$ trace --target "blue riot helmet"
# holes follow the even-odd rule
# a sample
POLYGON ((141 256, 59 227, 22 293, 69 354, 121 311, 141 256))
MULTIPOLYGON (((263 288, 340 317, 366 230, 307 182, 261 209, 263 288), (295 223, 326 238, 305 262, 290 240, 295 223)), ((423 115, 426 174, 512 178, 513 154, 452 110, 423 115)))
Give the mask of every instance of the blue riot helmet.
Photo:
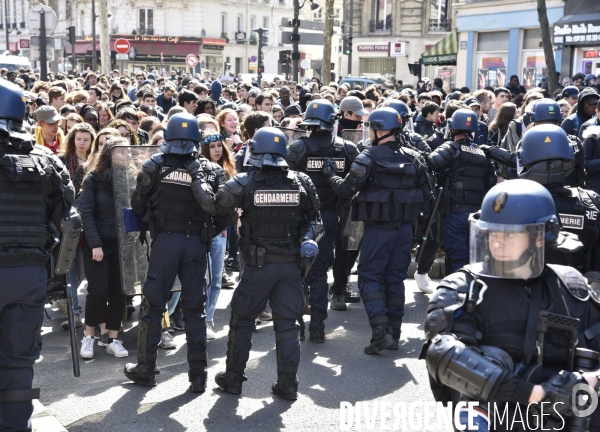
POLYGON ((533 107, 532 116, 531 118, 534 123, 538 123, 546 121, 550 121, 559 124, 562 122, 562 116, 561 112, 560 107, 557 102, 553 100, 548 98, 544 98, 536 101, 533 107))
POLYGON ((334 106, 326 99, 320 99, 318 100, 307 102, 307 107, 304 117, 305 120, 299 125, 303 126, 319 126, 322 130, 333 131, 336 115, 334 106))
POLYGON ((544 124, 534 127, 525 132, 521 141, 518 151, 519 170, 518 174, 519 178, 532 180, 544 185, 555 184, 565 184, 565 178, 573 171, 575 164, 574 152, 567 135, 561 127, 551 124, 544 124))
POLYGON ((584 79, 584 80, 583 84, 587 86, 595 86, 596 84, 596 76, 593 74, 587 74, 584 79))
POLYGON ((289 168, 284 158, 287 154, 287 139, 285 135, 280 129, 272 127, 265 127, 257 130, 253 137, 249 142, 251 155, 248 160, 249 163, 258 168, 271 167, 283 169, 289 168))
POLYGON ((455 111, 452 116, 448 121, 448 129, 456 131, 477 132, 478 128, 478 119, 477 115, 472 110, 463 108, 455 111))
POLYGON ((395 109, 388 107, 381 107, 372 111, 368 118, 368 121, 363 124, 363 146, 377 145, 380 140, 396 134, 397 131, 402 129, 403 122, 401 116, 395 109), (389 131, 389 133, 379 137, 375 134, 375 139, 371 144, 370 140, 370 130, 377 131, 389 131))
POLYGON ((199 129, 199 125, 197 119, 192 115, 188 113, 180 113, 172 116, 168 122, 164 134, 164 141, 159 145, 164 154, 178 154, 183 155, 192 153, 196 150, 198 145, 201 140, 201 133, 199 129))
POLYGON ((388 99, 380 106, 383 107, 392 108, 401 116, 403 124, 402 127, 407 124, 411 115, 411 111, 405 103, 399 100, 395 99, 388 99))
POLYGON ((544 265, 544 242, 556 242, 560 227, 553 198, 550 193, 544 186, 530 180, 517 179, 500 183, 490 189, 483 200, 481 210, 470 217, 470 264, 472 270, 483 276, 512 279, 524 279, 535 278, 542 272, 544 265))
POLYGON ((23 127, 23 121, 26 109, 26 99, 21 88, 6 80, 0 80, 0 99, 3 103, 0 103, 0 135, 10 139, 4 141, 9 146, 25 150, 27 149, 31 150, 35 142, 34 138, 23 127))

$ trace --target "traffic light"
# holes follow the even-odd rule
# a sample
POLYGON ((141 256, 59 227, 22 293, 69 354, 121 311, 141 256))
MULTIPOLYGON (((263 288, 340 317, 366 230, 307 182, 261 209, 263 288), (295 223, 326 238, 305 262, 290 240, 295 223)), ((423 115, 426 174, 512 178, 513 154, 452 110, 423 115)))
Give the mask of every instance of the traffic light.
POLYGON ((264 45, 268 45, 269 43, 269 37, 268 30, 264 29, 263 30, 261 34, 260 32, 261 42, 264 45))
POLYGON ((291 54, 292 54, 291 50, 284 50, 279 52, 279 59, 281 64, 290 64, 292 59, 291 58, 291 54))
POLYGON ((343 41, 343 51, 344 55, 350 55, 352 52, 352 39, 354 39, 350 36, 344 36, 343 41))
POLYGON ((69 28, 68 26, 69 37, 69 41, 71 45, 75 45, 76 41, 76 39, 75 26, 70 26, 69 28))

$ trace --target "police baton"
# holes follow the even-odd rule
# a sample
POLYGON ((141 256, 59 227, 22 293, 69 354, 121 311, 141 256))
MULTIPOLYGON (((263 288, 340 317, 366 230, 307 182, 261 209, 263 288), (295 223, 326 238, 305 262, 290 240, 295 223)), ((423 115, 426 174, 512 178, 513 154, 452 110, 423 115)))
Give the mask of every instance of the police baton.
POLYGON ((435 201, 434 206, 431 212, 427 225, 424 235, 422 238, 422 242, 420 246, 417 254, 416 261, 418 263, 424 252, 424 245, 428 239, 428 235, 431 229, 433 223, 436 217, 437 210, 441 201, 442 196, 444 191, 444 187, 440 187, 435 201))

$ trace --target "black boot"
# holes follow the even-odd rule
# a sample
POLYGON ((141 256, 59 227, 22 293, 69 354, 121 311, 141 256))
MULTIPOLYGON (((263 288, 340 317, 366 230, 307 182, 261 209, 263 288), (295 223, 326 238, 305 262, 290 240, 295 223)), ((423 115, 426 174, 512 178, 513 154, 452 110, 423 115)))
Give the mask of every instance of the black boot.
POLYGON ((343 294, 333 294, 330 304, 331 309, 333 310, 342 311, 346 311, 347 309, 346 303, 345 300, 345 295, 343 294))
POLYGON ((193 393, 204 393, 206 389, 207 372, 206 367, 206 362, 200 361, 189 361, 190 369, 188 375, 190 384, 189 390, 193 393))
POLYGON ((363 350, 367 354, 375 354, 385 349, 394 344, 394 340, 390 332, 390 327, 388 317, 377 317, 370 320, 372 327, 372 338, 369 345, 363 350))
POLYGON ((159 372, 156 368, 156 359, 151 361, 141 362, 137 364, 129 363, 125 365, 124 369, 124 373, 126 377, 137 384, 148 387, 154 387, 157 385, 155 377, 159 372))
POLYGON ((216 375, 215 380, 217 384, 220 388, 228 393, 233 394, 241 394, 242 388, 242 383, 248 380, 243 373, 239 373, 229 370, 224 372, 220 372, 216 375))
POLYGON ((279 380, 272 385, 272 390, 274 394, 286 400, 294 401, 297 399, 298 381, 295 374, 287 374, 281 373, 277 375, 279 380))
POLYGON ((309 337, 312 342, 317 343, 325 343, 324 330, 324 321, 313 321, 312 318, 309 327, 309 337))
POLYGON ((401 333, 401 332, 400 328, 392 327, 391 330, 391 334, 394 341, 394 343, 386 348, 389 350, 398 350, 399 348, 399 341, 401 333))

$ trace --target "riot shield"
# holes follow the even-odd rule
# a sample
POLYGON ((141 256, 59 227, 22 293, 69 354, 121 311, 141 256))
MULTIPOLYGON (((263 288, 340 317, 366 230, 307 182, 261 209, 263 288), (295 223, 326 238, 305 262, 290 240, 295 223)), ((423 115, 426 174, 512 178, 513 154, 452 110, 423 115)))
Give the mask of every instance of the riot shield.
POLYGON ((358 250, 362 241, 364 230, 364 221, 356 221, 352 220, 352 210, 350 206, 342 206, 340 216, 343 228, 342 235, 342 247, 346 250, 358 250))
POLYGON ((301 137, 306 136, 307 136, 307 131, 304 130, 294 129, 285 128, 281 127, 276 127, 279 129, 286 135, 287 141, 287 146, 288 146, 293 142, 301 137))
MULTIPOLYGON (((146 278, 147 266, 147 247, 140 243, 138 231, 127 232, 125 228, 125 214, 123 210, 131 207, 130 201, 132 193, 136 186, 136 179, 139 171, 143 164, 152 154, 161 152, 158 146, 126 146, 116 145, 111 150, 111 160, 113 189, 117 226, 120 262, 121 266, 121 282, 123 292, 127 295, 138 295, 142 293, 143 284, 146 278)), ((147 245, 151 244, 149 234, 147 234, 147 245)))
POLYGON ((358 144, 363 138, 363 133, 362 129, 346 129, 342 131, 341 138, 345 140, 349 141, 355 144, 358 144))

